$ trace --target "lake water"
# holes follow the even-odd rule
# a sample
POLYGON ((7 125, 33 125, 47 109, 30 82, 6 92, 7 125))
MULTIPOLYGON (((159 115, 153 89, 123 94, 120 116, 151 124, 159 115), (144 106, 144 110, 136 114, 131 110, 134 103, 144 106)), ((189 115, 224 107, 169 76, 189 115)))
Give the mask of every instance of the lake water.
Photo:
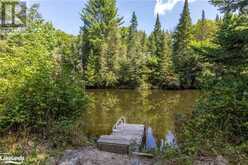
POLYGON ((113 126, 118 119, 123 116, 126 117, 128 123, 135 123, 142 124, 147 123, 149 127, 148 131, 148 142, 147 146, 153 146, 160 142, 161 139, 173 140, 174 136, 175 126, 175 117, 177 113, 182 113, 190 115, 193 109, 196 100, 200 95, 199 91, 186 90, 182 91, 167 91, 157 90, 147 91, 125 90, 108 90, 104 89, 102 90, 96 89, 98 90, 87 90, 87 94, 91 97, 91 101, 85 114, 84 115, 84 131, 88 137, 98 137, 105 134, 110 134, 113 126))

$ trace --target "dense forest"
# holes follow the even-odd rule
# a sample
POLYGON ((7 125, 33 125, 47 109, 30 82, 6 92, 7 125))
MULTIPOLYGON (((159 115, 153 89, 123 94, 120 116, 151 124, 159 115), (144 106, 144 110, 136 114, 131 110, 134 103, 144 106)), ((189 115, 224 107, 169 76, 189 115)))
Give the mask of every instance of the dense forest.
POLYGON ((194 26, 191 20, 188 5, 188 1, 185 2, 185 6, 179 23, 175 32, 169 32, 162 28, 160 21, 159 15, 157 15, 152 33, 148 35, 143 31, 137 29, 138 23, 138 19, 134 11, 128 27, 121 27, 122 19, 118 14, 115 1, 89 1, 85 8, 81 14, 83 24, 79 38, 79 47, 84 73, 84 79, 88 88, 152 88, 177 89, 200 88, 203 80, 202 76, 210 71, 204 61, 200 60, 199 54, 192 49, 193 45, 209 43, 213 38, 217 30, 220 20, 218 16, 216 21, 212 20, 208 20, 205 16, 205 10, 202 11, 202 18, 194 26))
MULTIPOLYGON (((206 11, 202 10, 201 17, 194 25, 191 19, 188 0, 185 0, 184 7, 178 25, 174 31, 167 31, 163 29, 158 14, 154 22, 154 29, 149 35, 138 28, 139 20, 134 11, 128 27, 123 27, 123 18, 119 16, 115 0, 89 0, 82 11, 81 16, 82 25, 78 36, 69 35, 57 29, 50 23, 45 21, 38 11, 39 5, 35 4, 28 9, 27 20, 27 28, 9 33, 1 33, 0 46, 0 132, 3 140, 7 133, 35 137, 43 139, 53 148, 70 144, 77 145, 85 143, 85 138, 75 133, 75 123, 80 115, 84 112, 90 99, 85 93, 85 88, 108 88, 155 89, 200 89, 204 95, 199 99, 191 117, 178 117, 184 121, 180 126, 179 136, 180 142, 179 147, 170 151, 164 158, 168 159, 175 159, 190 164, 193 158, 200 154, 204 155, 219 154, 227 155, 234 164, 247 162, 248 148, 248 77, 247 73, 248 67, 248 2, 244 0, 210 0, 212 4, 218 7, 221 12, 221 16, 217 15, 215 20, 209 20, 205 15, 206 11)), ((8 148, 4 140, 0 144, 0 148, 8 148)), ((38 163, 33 159, 28 160, 27 164, 38 163)))

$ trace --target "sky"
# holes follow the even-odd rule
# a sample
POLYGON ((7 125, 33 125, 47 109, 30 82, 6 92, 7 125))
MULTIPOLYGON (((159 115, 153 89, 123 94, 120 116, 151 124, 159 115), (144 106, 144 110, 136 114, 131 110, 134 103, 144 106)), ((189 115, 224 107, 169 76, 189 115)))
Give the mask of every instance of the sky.
MULTIPOLYGON (((166 30, 173 31, 178 23, 181 13, 183 8, 184 0, 117 0, 118 15, 124 18, 124 22, 123 26, 128 26, 131 18, 132 12, 135 11, 138 18, 138 29, 144 31, 149 34, 153 29, 157 13, 159 14, 162 26, 166 30)), ((88 0, 27 0, 29 6, 34 3, 40 3, 40 12, 44 19, 52 22, 55 27, 61 30, 70 34, 77 35, 79 32, 80 26, 84 25, 80 18, 80 13, 84 7, 88 0)), ((209 19, 215 19, 216 15, 218 12, 216 8, 210 4, 209 4, 208 0, 189 0, 190 4, 189 4, 192 20, 194 24, 199 18, 200 20, 202 10, 205 10, 206 16, 209 19)))

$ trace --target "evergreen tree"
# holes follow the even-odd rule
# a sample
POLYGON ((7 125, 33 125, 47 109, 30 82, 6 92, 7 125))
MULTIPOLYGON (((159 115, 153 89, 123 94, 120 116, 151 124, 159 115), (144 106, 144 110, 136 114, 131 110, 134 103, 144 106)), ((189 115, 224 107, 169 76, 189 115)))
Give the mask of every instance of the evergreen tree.
POLYGON ((201 41, 205 40, 207 38, 206 31, 207 31, 206 20, 205 12, 206 11, 202 10, 202 17, 200 21, 200 35, 198 36, 198 40, 201 41))
POLYGON ((157 17, 154 30, 154 35, 156 42, 155 41, 156 45, 156 48, 155 55, 160 58, 162 57, 164 52, 163 53, 164 43, 164 33, 161 28, 161 24, 160 22, 159 15, 157 15, 157 17))
POLYGON ((180 17, 179 23, 177 27, 176 31, 174 35, 175 40, 174 45, 174 50, 180 52, 178 51, 183 51, 190 47, 190 41, 192 38, 192 34, 191 29, 192 23, 190 15, 189 6, 188 0, 185 0, 185 2, 182 14, 181 15, 181 19, 180 17))
POLYGON ((208 49, 209 55, 208 53, 208 58, 210 61, 214 62, 219 65, 224 66, 226 72, 237 73, 237 75, 242 74, 239 72, 245 71, 247 67, 248 57, 248 50, 247 52, 248 40, 248 15, 225 14, 223 20, 222 24, 220 25, 220 29, 217 33, 216 36, 215 43, 218 44, 218 48, 214 48, 208 49))
POLYGON ((218 28, 218 22, 211 20, 206 19, 203 23, 202 20, 198 20, 198 22, 197 23, 193 25, 192 30, 193 28, 193 32, 194 40, 195 40, 194 44, 198 44, 202 45, 207 44, 212 40, 213 40, 215 35, 218 28))
POLYGON ((135 12, 132 13, 131 23, 130 21, 131 24, 129 28, 129 33, 130 39, 132 35, 130 34, 133 34, 137 32, 138 30, 137 31, 138 24, 137 17, 135 12))
POLYGON ((156 20, 154 27, 154 29, 149 38, 149 47, 150 57, 148 65, 150 70, 150 72, 149 81, 150 81, 152 85, 159 85, 160 83, 161 77, 160 73, 161 69, 160 67, 161 57, 163 57, 164 53, 165 53, 163 49, 164 49, 164 37, 163 32, 161 28, 161 24, 160 22, 159 15, 157 15, 156 20))
MULTIPOLYGON (((117 14, 116 1, 114 0, 89 0, 86 5, 81 14, 81 18, 84 24, 82 28, 81 47, 82 62, 84 71, 84 77, 88 83, 88 79, 87 75, 89 59, 91 59, 91 65, 94 63, 95 75, 94 79, 96 80, 95 86, 114 86, 118 77, 117 78, 118 66, 118 53, 120 49, 120 40, 121 38, 119 28, 121 21, 117 14), (115 42, 115 46, 110 42, 111 40, 115 42), (93 59, 96 61, 92 62, 92 60, 93 59), (95 56, 93 57, 89 56, 95 56)), ((90 81, 87 85, 89 84, 93 85, 90 81)))
POLYGON ((205 12, 206 11, 202 10, 202 20, 201 18, 202 22, 206 20, 205 12))
POLYGON ((151 55, 158 56, 156 57, 161 57, 161 47, 163 43, 162 41, 163 39, 163 32, 161 28, 161 24, 160 22, 159 15, 157 15, 156 20, 154 27, 154 29, 152 33, 149 38, 149 48, 151 55))
POLYGON ((148 41, 147 36, 145 32, 139 32, 138 35, 139 33, 139 38, 141 38, 141 44, 142 50, 141 48, 142 53, 147 54, 147 48, 148 50, 147 44, 148 46, 148 41))
POLYGON ((121 83, 125 85, 127 85, 134 88, 139 87, 145 84, 146 78, 146 74, 147 70, 145 65, 146 61, 144 54, 141 50, 143 46, 141 43, 142 38, 139 35, 137 27, 138 26, 137 17, 134 11, 133 13, 128 32, 127 45, 127 53, 126 60, 123 62, 121 72, 121 83))
POLYGON ((211 0, 212 4, 216 6, 218 6, 221 11, 226 13, 230 13, 236 11, 234 12, 246 13, 247 15, 248 11, 248 1, 246 0, 211 0))
POLYGON ((136 49, 133 44, 135 44, 136 41, 137 43, 137 30, 138 32, 137 28, 138 24, 137 19, 137 17, 134 11, 132 14, 131 22, 130 20, 131 25, 129 26, 128 37, 128 43, 127 41, 128 46, 128 50, 127 54, 128 56, 132 54, 131 50, 132 51, 136 51, 132 49, 136 49))
POLYGON ((160 87, 167 85, 167 75, 173 73, 171 66, 171 50, 169 42, 170 35, 164 32, 162 29, 159 17, 159 15, 157 15, 156 20, 154 27, 154 29, 149 38, 149 49, 150 55, 148 59, 148 66, 150 71, 149 80, 150 83, 155 86, 160 87))
POLYGON ((192 24, 190 15, 189 6, 188 0, 185 0, 183 11, 180 18, 179 23, 174 34, 173 53, 173 63, 175 70, 179 77, 180 82, 182 86, 187 88, 189 87, 193 87, 195 83, 196 73, 197 69, 198 70, 196 61, 197 61, 194 57, 191 48, 190 48, 193 36, 192 31, 192 24))

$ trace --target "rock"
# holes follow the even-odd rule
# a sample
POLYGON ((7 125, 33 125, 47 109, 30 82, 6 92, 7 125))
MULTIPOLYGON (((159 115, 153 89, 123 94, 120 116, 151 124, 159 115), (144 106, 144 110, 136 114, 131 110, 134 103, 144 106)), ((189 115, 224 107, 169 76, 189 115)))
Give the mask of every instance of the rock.
POLYGON ((97 148, 91 147, 84 147, 84 148, 76 150, 67 151, 65 152, 63 157, 58 161, 58 165, 150 165, 152 160, 133 156, 129 157, 128 155, 123 155, 112 153, 101 151, 100 152, 97 148))
POLYGON ((137 159, 132 159, 131 161, 131 165, 140 165, 140 161, 137 159))
POLYGON ((227 160, 222 156, 217 156, 215 162, 215 164, 213 165, 228 165, 229 164, 227 160))
POLYGON ((34 142, 30 140, 29 139, 28 144, 31 148, 32 147, 34 146, 34 142))
POLYGON ((197 160, 195 161, 194 161, 193 165, 215 165, 214 162, 215 161, 209 160, 197 160))

